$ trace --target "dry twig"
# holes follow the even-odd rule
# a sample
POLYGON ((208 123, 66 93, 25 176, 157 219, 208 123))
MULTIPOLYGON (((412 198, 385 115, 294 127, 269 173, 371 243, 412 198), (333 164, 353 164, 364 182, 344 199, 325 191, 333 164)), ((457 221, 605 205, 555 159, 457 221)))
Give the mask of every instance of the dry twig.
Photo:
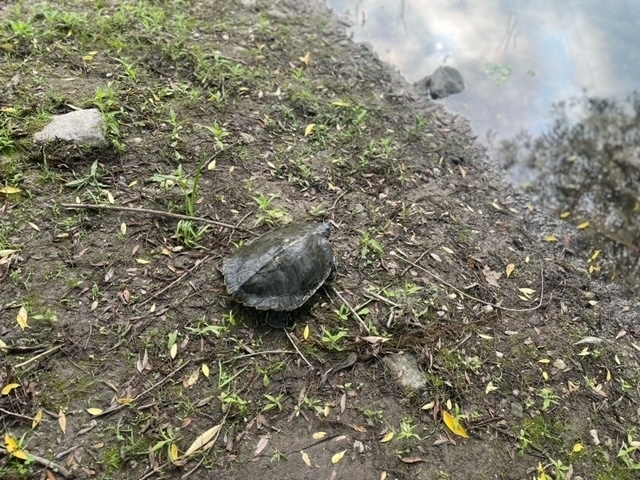
POLYGON ((391 253, 394 255, 416 268, 436 279, 436 280, 458 292, 461 295, 478 302, 495 308, 503 311, 512 312, 527 312, 539 309, 542 306, 544 293, 544 279, 542 263, 540 264, 541 288, 539 302, 535 307, 533 307, 522 309, 515 309, 506 307, 479 299, 466 293, 453 285, 447 282, 440 277, 407 258, 407 255, 400 251, 391 253))

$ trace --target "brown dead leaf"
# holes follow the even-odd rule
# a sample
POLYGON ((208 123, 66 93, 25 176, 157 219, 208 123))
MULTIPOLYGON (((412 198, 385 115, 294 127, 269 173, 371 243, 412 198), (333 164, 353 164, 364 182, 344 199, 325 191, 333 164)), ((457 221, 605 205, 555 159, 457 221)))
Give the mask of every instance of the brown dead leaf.
POLYGON ((482 271, 488 284, 492 286, 499 287, 498 281, 501 277, 502 276, 502 272, 496 272, 491 270, 489 266, 485 265, 482 271))
POLYGON ((59 412, 59 417, 58 419, 59 425, 64 435, 65 434, 66 434, 67 421, 65 413, 61 410, 59 412))
POLYGON ((192 444, 187 450, 183 456, 186 457, 191 455, 201 450, 205 451, 212 447, 216 440, 223 424, 218 424, 203 433, 196 438, 192 444))
POLYGON ((270 436, 266 435, 265 436, 261 436, 259 441, 254 452, 254 457, 257 456, 264 451, 264 450, 267 446, 270 440, 270 436))
POLYGON ((425 459, 419 456, 411 456, 407 457, 402 457, 401 460, 403 462, 409 464, 417 463, 426 461, 425 460, 425 459))

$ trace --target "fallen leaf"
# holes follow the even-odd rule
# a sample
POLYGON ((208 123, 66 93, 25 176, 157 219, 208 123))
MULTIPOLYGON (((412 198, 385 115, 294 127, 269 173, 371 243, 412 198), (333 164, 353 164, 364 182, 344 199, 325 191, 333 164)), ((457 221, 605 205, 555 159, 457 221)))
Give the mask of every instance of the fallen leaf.
POLYGON ((312 123, 306 126, 304 135, 305 137, 310 135, 315 130, 316 124, 312 123))
POLYGON ((308 339, 310 331, 309 325, 306 325, 303 332, 303 339, 306 340, 308 339))
POLYGON ((208 378, 210 373, 210 370, 207 364, 203 364, 201 368, 202 369, 202 373, 208 378))
POLYGON ((23 460, 27 460, 28 456, 20 447, 18 442, 13 436, 9 434, 5 434, 4 440, 7 452, 12 456, 23 460))
POLYGON ((222 426, 222 423, 211 428, 196 438, 192 444, 187 450, 183 456, 186 457, 201 450, 208 450, 213 444, 217 438, 222 426))
POLYGON ((90 415, 97 416, 102 414, 103 413, 103 409, 97 408, 87 408, 86 410, 90 415))
POLYGON ((559 240, 553 235, 548 235, 544 237, 543 240, 547 242, 556 242, 559 240))
POLYGON ((28 315, 27 311, 23 305, 20 309, 18 314, 16 320, 21 329, 23 330, 26 328, 31 328, 28 324, 28 315))
POLYGON ((491 380, 487 385, 485 389, 485 393, 488 394, 498 389, 499 388, 495 386, 491 380))
POLYGON ((32 429, 35 429, 41 422, 43 418, 43 411, 41 408, 36 414, 32 422, 32 429))
POLYGON ((389 432, 385 435, 383 437, 380 441, 380 443, 385 443, 389 442, 393 439, 394 435, 394 432, 392 431, 390 432, 389 432))
POLYGON ((583 449, 583 445, 579 443, 576 443, 573 447, 572 451, 573 453, 577 453, 581 451, 583 449))
POLYGON ((511 263, 506 266, 506 270, 505 268, 507 278, 511 276, 511 275, 514 271, 516 267, 516 265, 512 263, 511 263))
POLYGON ((304 462, 308 467, 312 467, 311 461, 309 455, 305 452, 302 449, 301 454, 302 458, 304 462))
POLYGON ((254 456, 258 456, 267 446, 270 440, 270 436, 262 436, 258 442, 258 443, 254 452, 254 456))
POLYGON ((560 213, 560 218, 565 219, 570 217, 571 213, 572 212, 567 211, 560 213))
POLYGON ((435 401, 431 401, 421 407, 422 410, 429 410, 433 409, 435 405, 435 401))
POLYGON ((135 261, 139 264, 145 265, 150 263, 150 261, 142 258, 137 258, 135 261))
POLYGON ((67 425, 66 414, 61 410, 60 409, 59 414, 58 422, 63 434, 66 434, 66 429, 67 425))
POLYGON ((444 422, 449 429, 455 434, 461 436, 465 438, 469 438, 469 436, 465 429, 461 424, 458 418, 455 417, 448 412, 443 410, 442 414, 444 422))
POLYGON ((579 224, 577 228, 581 230, 583 230, 589 227, 589 223, 590 222, 586 221, 580 224, 579 224))
POLYGON ((313 439, 321 439, 326 437, 327 435, 327 433, 322 431, 318 432, 315 432, 312 436, 313 439))
POLYGON ((168 450, 169 455, 169 459, 172 463, 179 459, 179 451, 178 447, 176 443, 171 443, 168 450))
POLYGON ((10 187, 6 186, 8 187, 0 187, 0 193, 6 194, 7 195, 20 193, 21 191, 22 190, 16 187, 10 187))
POLYGON ((343 451, 337 453, 332 456, 331 460, 332 464, 336 464, 341 461, 345 454, 347 450, 343 450, 343 451))
POLYGON ((489 266, 485 266, 482 271, 488 284, 496 287, 500 287, 499 286, 498 280, 501 278, 502 274, 501 272, 495 272, 491 270, 489 266))
POLYGON ((127 230, 127 226, 123 221, 120 226, 120 231, 122 235, 125 235, 127 230))
POLYGON ((16 383, 12 383, 8 384, 2 389, 0 393, 3 395, 7 395, 13 390, 21 386, 20 384, 16 383))
POLYGON ((214 159, 208 164, 207 169, 210 171, 215 170, 216 166, 216 160, 214 159))
POLYGON ((402 457, 401 460, 403 462, 409 464, 417 463, 426 461, 425 460, 425 459, 419 456, 412 456, 408 457, 402 457))
POLYGON ((309 66, 311 59, 311 53, 309 52, 307 52, 304 56, 299 58, 305 65, 305 66, 309 66))
POLYGON ((175 343, 171 346, 170 351, 170 357, 174 360, 177 354, 178 347, 177 343, 175 343))

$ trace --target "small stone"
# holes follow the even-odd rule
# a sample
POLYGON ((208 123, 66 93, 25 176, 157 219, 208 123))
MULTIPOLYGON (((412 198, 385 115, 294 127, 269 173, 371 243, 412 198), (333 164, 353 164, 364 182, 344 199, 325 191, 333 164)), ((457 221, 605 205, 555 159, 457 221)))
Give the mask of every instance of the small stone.
POLYGON ((523 405, 517 402, 512 402, 511 405, 511 411, 514 416, 518 418, 523 418, 524 415, 523 410, 523 405))
POLYGON ((455 68, 448 66, 440 66, 435 70, 433 74, 418 82, 423 83, 429 92, 431 98, 436 99, 444 98, 461 92, 465 89, 464 81, 460 72, 455 68))
POLYGON ((423 373, 419 368, 416 358, 410 354, 405 353, 396 355, 388 355, 384 357, 384 363, 389 369, 391 375, 395 378, 399 385, 405 388, 410 388, 414 390, 420 390, 426 388, 427 382, 423 373))
POLYGON ((556 359, 553 363, 553 367, 560 371, 564 371, 566 368, 566 363, 561 359, 556 359))
POLYGON ((75 143, 79 145, 102 148, 108 146, 108 142, 104 135, 104 129, 105 125, 100 111, 96 109, 88 109, 75 111, 62 115, 54 115, 52 121, 42 130, 34 134, 34 141, 38 143, 46 143, 58 139, 75 143))

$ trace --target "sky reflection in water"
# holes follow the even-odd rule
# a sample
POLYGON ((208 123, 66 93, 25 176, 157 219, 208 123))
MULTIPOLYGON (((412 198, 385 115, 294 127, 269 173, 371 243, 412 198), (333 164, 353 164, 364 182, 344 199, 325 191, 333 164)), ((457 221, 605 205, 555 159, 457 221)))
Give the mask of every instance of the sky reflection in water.
POLYGON ((443 101, 449 108, 470 118, 475 131, 485 140, 493 133, 499 138, 510 138, 524 128, 535 135, 546 129, 552 103, 581 95, 584 90, 590 95, 624 97, 637 87, 640 76, 640 4, 633 0, 566 0, 560 1, 484 0, 326 0, 339 15, 348 17, 353 23, 352 32, 356 41, 370 42, 382 59, 397 66, 410 82, 417 81, 444 63, 459 69, 465 79, 466 91, 443 101))

